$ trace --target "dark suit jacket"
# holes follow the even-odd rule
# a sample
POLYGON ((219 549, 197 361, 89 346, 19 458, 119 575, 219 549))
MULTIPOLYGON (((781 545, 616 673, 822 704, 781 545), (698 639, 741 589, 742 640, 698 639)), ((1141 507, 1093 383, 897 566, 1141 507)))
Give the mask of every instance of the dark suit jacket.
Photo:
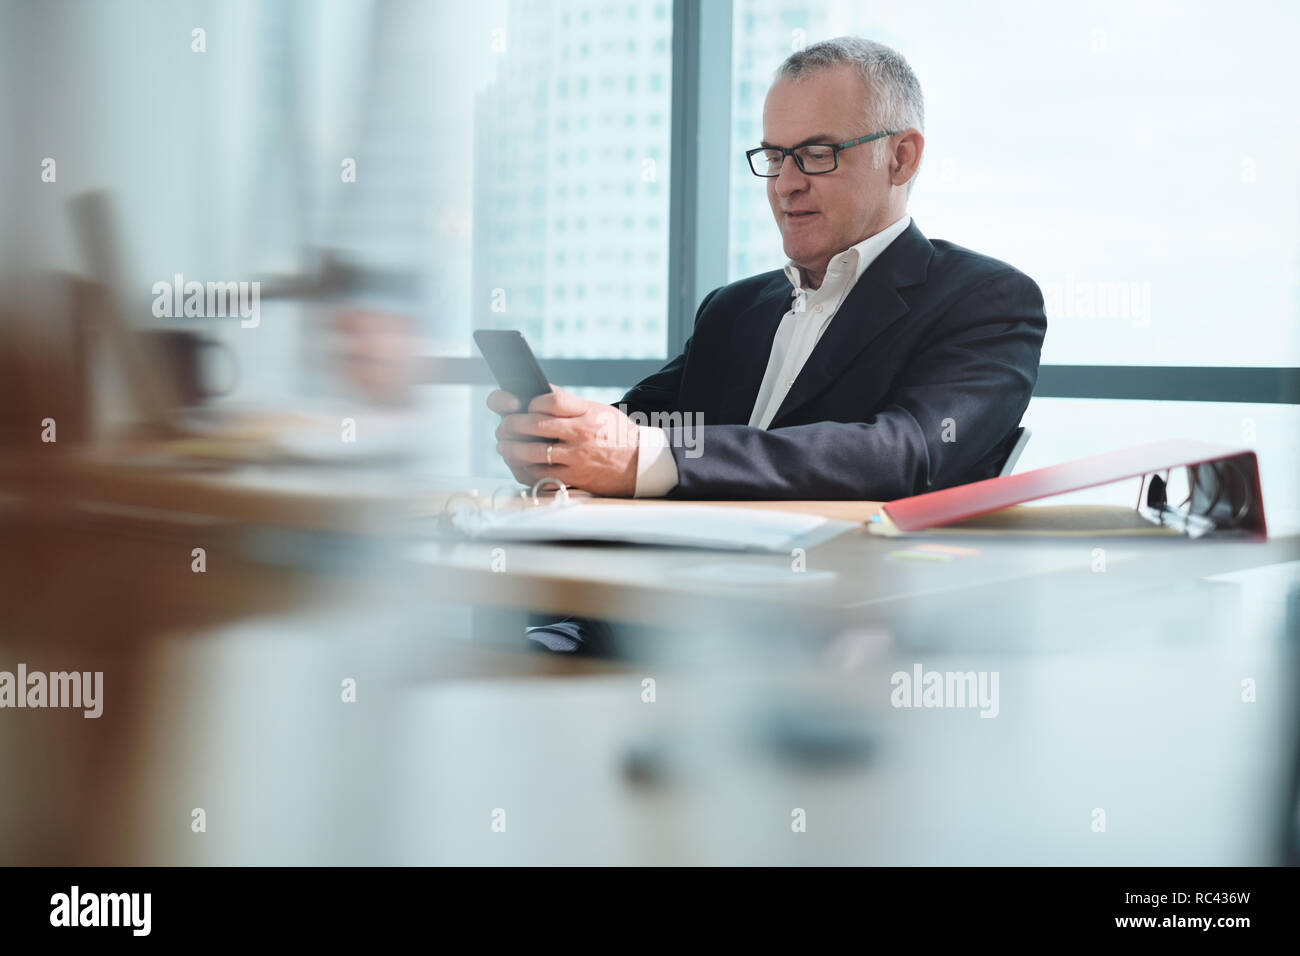
POLYGON ((696 412, 704 427, 694 434, 699 456, 689 457, 677 427, 666 428, 680 479, 670 497, 705 498, 890 500, 997 475, 1035 386, 1046 325, 1042 295, 1035 282, 1009 265, 944 241, 927 239, 913 222, 863 273, 828 326, 767 430, 747 426, 767 364, 776 330, 791 304, 792 288, 782 269, 743 279, 710 292, 698 309, 693 333, 679 356, 629 391, 623 400, 629 412, 696 412))

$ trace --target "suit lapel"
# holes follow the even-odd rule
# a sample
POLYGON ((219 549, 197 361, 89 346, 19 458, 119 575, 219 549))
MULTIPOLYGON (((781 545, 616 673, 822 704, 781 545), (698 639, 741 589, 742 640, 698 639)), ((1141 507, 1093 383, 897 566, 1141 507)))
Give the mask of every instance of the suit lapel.
MULTIPOLYGON (((770 427, 779 427, 783 420, 829 387, 872 340, 907 312, 907 305, 897 290, 924 282, 934 249, 914 222, 867 267, 824 332, 772 421, 770 427)), ((768 338, 769 349, 774 334, 768 338)))
POLYGON ((748 424, 766 368, 776 332, 788 308, 792 293, 792 286, 783 271, 779 271, 762 287, 757 300, 730 324, 729 365, 734 377, 723 383, 719 424, 748 424))

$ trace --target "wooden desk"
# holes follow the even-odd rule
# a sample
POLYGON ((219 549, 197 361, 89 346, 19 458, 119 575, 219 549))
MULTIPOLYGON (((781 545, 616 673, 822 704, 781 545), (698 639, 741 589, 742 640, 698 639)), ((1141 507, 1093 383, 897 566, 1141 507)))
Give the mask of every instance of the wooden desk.
POLYGON ((1249 864, 1274 862, 1274 811, 1292 756, 1295 654, 1282 629, 1295 607, 1204 576, 1300 559, 1295 537, 1262 542, 1106 541, 1106 571, 1095 570, 1097 541, 967 541, 981 552, 946 564, 889 557, 909 544, 853 532, 808 553, 807 570, 834 572, 824 583, 800 580, 787 557, 608 546, 509 546, 505 571, 492 571, 492 544, 437 543, 431 561, 410 559, 428 521, 409 516, 422 491, 356 496, 357 472, 312 471, 316 495, 287 490, 288 474, 142 475, 44 467, 45 483, 1 485, 0 574, 7 587, 0 657, 36 668, 104 671, 105 716, 89 721, 74 712, 5 712, 0 738, 11 771, 0 784, 0 863, 84 864, 521 863, 922 863, 1249 864), (628 665, 482 648, 456 632, 452 604, 572 611, 669 626, 697 645, 716 640, 714 657, 667 659, 656 646, 628 665), (889 704, 890 674, 922 663, 927 669, 998 671, 1003 695, 997 721, 966 711, 895 710, 889 704), (862 725, 872 742, 860 759, 812 765, 784 729, 824 714, 835 724, 862 725), (723 588, 700 580, 691 569, 725 560, 789 571, 789 587, 723 588), (649 787, 627 777, 628 756, 649 740, 666 756, 667 776, 649 787), (191 573, 189 552, 197 537, 209 548, 209 571, 191 573), (1110 813, 1111 833, 1092 834, 1088 814, 1097 805, 1110 813), (359 704, 339 703, 340 677, 359 680, 359 704), (508 840, 486 825, 494 807, 510 812, 508 840), (1259 704, 1240 703, 1241 678, 1260 680, 1259 704), (790 833, 791 807, 809 812, 808 833, 790 833), (191 809, 207 810, 211 833, 190 832, 191 809), (644 677, 659 681, 654 707, 641 698, 644 677))
MULTIPOLYGON (((17 489, 27 505, 149 519, 207 523, 226 529, 236 543, 242 535, 283 535, 307 551, 316 534, 362 536, 437 599, 472 605, 587 616, 655 625, 726 621, 730 626, 832 630, 861 625, 901 625, 955 614, 954 608, 997 617, 1025 613, 1025 608, 1086 607, 1122 595, 1300 557, 1300 537, 1276 537, 1268 541, 1097 538, 953 540, 978 552, 944 563, 907 559, 917 542, 874 537, 861 528, 831 540, 801 557, 651 547, 527 544, 433 540, 436 515, 458 486, 481 492, 506 483, 498 479, 424 481, 384 469, 266 466, 188 472, 116 466, 93 457, 62 453, 57 457, 0 461, 0 488, 17 489), (708 575, 719 566, 760 568, 769 576, 759 585, 720 584, 708 575), (1103 549, 1105 572, 1097 572, 1098 549, 1103 549)), ((867 521, 879 502, 769 502, 671 502, 672 507, 725 506, 810 512, 844 520, 867 521)), ((605 501, 634 509, 650 502, 620 499, 605 501)))

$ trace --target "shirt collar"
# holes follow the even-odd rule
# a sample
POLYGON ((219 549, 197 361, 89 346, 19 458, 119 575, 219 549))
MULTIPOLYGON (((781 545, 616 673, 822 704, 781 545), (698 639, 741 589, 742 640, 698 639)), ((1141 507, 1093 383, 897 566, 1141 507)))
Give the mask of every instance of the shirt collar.
POLYGON ((851 289, 869 265, 900 235, 907 229, 911 222, 910 215, 905 215, 885 229, 863 240, 831 258, 821 286, 816 290, 803 288, 801 270, 792 260, 788 260, 783 270, 792 285, 794 296, 811 296, 828 289, 828 285, 837 288, 851 289))

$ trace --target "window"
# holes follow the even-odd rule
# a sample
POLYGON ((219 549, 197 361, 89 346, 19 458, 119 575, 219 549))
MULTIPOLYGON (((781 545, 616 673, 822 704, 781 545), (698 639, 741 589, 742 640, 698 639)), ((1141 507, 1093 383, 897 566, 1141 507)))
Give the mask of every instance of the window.
MULTIPOLYGON (((928 236, 947 239, 1012 263, 1035 279, 1044 292, 1050 323, 1042 360, 1047 364, 1238 365, 1296 364, 1300 351, 1300 216, 1300 124, 1291 121, 1300 72, 1292 41, 1300 32, 1300 9, 1289 7, 1280 30, 1278 7, 1256 0, 1240 5, 1229 19, 1207 0, 1168 7, 1111 0, 1080 7, 1011 0, 999 7, 1002 29, 988 30, 985 9, 957 0, 884 9, 866 4, 789 3, 782 5, 810 42, 849 33, 894 45, 914 66, 925 95, 927 141, 921 170, 909 202, 911 214, 928 236), (1008 163, 1000 131, 1028 130, 1008 163), (1210 62, 1190 50, 1215 51, 1210 62)), ((774 70, 791 49, 790 33, 753 18, 769 8, 758 0, 733 0, 733 159, 760 139, 762 104, 774 70)), ((737 161, 733 168, 731 278, 752 274, 785 261, 762 183, 737 161)))

